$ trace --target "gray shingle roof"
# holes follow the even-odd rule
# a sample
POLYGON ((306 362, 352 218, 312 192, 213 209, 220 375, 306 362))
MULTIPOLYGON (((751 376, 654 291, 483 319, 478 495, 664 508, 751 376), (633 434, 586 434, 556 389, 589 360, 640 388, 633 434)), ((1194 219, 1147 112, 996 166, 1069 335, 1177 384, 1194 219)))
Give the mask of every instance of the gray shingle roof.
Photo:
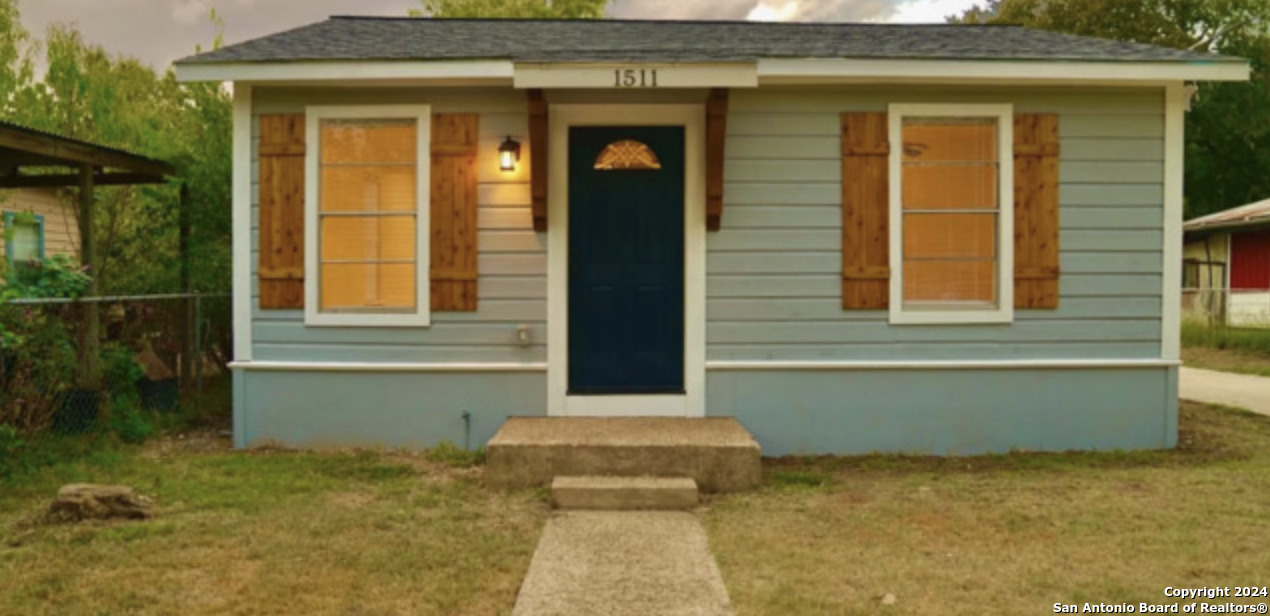
POLYGON ((177 64, 344 60, 424 60, 505 59, 521 62, 677 62, 750 61, 762 58, 957 59, 1185 62, 1243 62, 1237 58, 1007 26, 725 22, 719 21, 537 20, 334 17, 327 20, 179 60, 177 64))

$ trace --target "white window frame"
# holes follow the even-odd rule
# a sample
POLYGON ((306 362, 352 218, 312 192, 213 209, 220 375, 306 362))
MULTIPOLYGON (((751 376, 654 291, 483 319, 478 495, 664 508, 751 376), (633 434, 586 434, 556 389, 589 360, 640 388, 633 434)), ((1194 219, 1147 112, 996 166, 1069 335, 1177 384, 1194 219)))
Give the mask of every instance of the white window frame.
POLYGON ((361 105, 357 106, 306 106, 306 165, 305 194, 305 258, 307 274, 305 278, 305 325, 310 326, 423 327, 430 326, 430 251, 429 247, 431 110, 429 105, 361 105), (320 191, 320 123, 327 119, 413 119, 417 120, 416 219, 416 308, 414 312, 322 312, 320 308, 320 225, 319 221, 320 191))
POLYGON ((1014 195, 1013 168, 1013 104, 912 104, 896 103, 888 106, 888 138, 891 145, 889 158, 889 262, 891 271, 889 293, 889 322, 895 324, 1013 323, 1014 290, 1013 285, 1014 256, 1013 251, 1013 199, 1014 195), (902 126, 905 117, 959 117, 992 118, 997 120, 998 162, 997 291, 997 307, 980 310, 905 310, 903 303, 903 263, 902 126))

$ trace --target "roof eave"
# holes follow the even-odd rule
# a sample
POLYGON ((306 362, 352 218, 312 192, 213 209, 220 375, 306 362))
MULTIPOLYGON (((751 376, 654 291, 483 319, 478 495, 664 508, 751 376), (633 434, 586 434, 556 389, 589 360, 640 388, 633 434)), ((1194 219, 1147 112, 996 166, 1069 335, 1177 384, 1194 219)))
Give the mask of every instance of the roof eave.
POLYGON ((487 81, 495 83, 510 83, 514 75, 514 64, 508 59, 432 60, 430 61, 400 60, 279 61, 275 62, 180 62, 175 65, 176 78, 182 82, 310 82, 379 80, 402 81, 487 81))
MULTIPOLYGON (((971 83, 1060 83, 1142 85, 1190 81, 1247 81, 1250 77, 1250 65, 1243 61, 1190 62, 934 59, 767 58, 754 61, 759 84, 882 82, 971 83)), ((517 63, 509 59, 475 59, 467 60, 361 60, 257 62, 182 62, 175 65, 178 81, 231 81, 261 83, 278 82, 292 83, 354 81, 386 81, 463 84, 482 83, 497 85, 512 83, 517 74, 517 63)), ((609 65, 621 63, 611 60, 600 62, 571 61, 554 63, 564 66, 609 65)), ((689 65, 669 61, 663 62, 640 61, 638 65, 689 65)), ((540 70, 542 63, 522 63, 540 70)))
POLYGON ((1230 232, 1267 227, 1270 227, 1270 217, 1254 218, 1256 219, 1212 223, 1194 226, 1183 225, 1183 230, 1185 234, 1199 235, 1206 235, 1223 232, 1230 232))
POLYGON ((760 83, 789 83, 879 81, 1034 82, 1149 84, 1185 81, 1247 81, 1251 74, 1249 63, 1239 60, 1207 62, 1048 60, 922 59, 836 59, 789 58, 785 59, 762 59, 757 62, 760 83))

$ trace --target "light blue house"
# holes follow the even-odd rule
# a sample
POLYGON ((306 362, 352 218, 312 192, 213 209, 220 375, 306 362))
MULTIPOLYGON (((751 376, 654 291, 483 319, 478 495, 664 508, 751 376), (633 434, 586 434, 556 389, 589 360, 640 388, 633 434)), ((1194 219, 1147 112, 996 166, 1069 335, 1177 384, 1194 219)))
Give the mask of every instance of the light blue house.
POLYGON ((431 445, 443 440, 479 446, 510 416, 732 416, 749 429, 767 454, 898 452, 957 454, 1003 451, 1171 447, 1176 440, 1184 118, 1193 81, 1245 80, 1249 66, 1239 59, 1007 27, 695 22, 448 20, 341 17, 188 58, 177 64, 180 79, 232 82, 234 95, 235 437, 239 447, 258 443, 431 445))

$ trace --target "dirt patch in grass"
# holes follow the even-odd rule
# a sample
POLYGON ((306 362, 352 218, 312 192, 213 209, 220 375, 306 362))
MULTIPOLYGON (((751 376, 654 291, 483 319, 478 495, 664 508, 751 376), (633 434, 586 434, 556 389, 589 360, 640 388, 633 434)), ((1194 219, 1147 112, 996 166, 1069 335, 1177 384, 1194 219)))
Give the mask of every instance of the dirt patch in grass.
POLYGON ((187 436, 91 460, 54 467, 0 493, 0 614, 496 614, 509 613, 548 508, 533 492, 499 494, 481 487, 480 467, 456 468, 405 452, 231 452, 221 439, 187 436), (133 486, 156 500, 156 518, 145 523, 32 524, 59 485, 72 482, 117 483, 133 486))
POLYGON ((1208 347, 1191 347, 1182 349, 1182 360, 1186 366, 1206 369, 1270 377, 1270 355, 1260 353, 1228 349, 1220 349, 1208 347))
POLYGON ((857 458, 783 459, 767 463, 768 479, 759 491, 711 499, 706 519, 712 546, 739 614, 1005 614, 1052 613, 1054 603, 1174 603, 1163 595, 1165 587, 1270 585, 1270 535, 1263 531, 1270 512, 1270 419, 1243 412, 1184 403, 1179 412, 1180 440, 1177 451, 1038 454, 952 458, 879 456, 857 458), (887 593, 896 596, 894 605, 881 604, 887 593))

